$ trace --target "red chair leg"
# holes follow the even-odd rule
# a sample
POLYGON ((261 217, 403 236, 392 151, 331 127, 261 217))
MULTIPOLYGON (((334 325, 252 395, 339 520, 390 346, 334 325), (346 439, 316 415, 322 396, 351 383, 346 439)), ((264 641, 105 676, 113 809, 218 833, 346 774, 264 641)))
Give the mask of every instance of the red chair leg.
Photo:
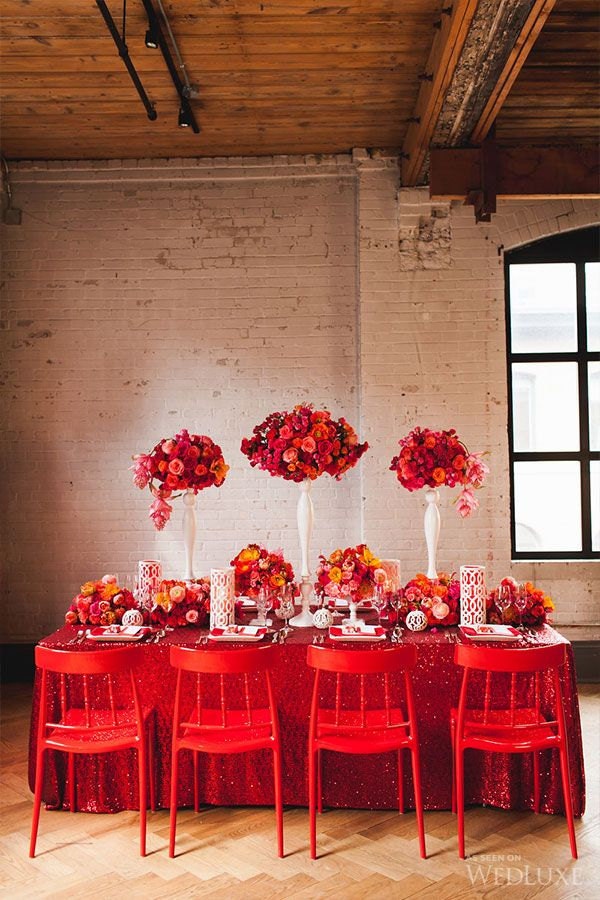
POLYGON ((317 753, 317 787, 318 809, 318 813, 321 814, 323 813, 323 808, 322 777, 322 757, 320 749, 317 753))
POLYGON ((36 753, 36 770, 31 832, 29 856, 35 858, 35 850, 39 823, 41 804, 44 775, 44 751, 36 753))
POLYGON ((193 753, 194 788, 194 809, 197 814, 200 808, 200 804, 199 800, 200 796, 199 779, 199 753, 195 750, 193 753))
POLYGON ((72 753, 68 753, 68 769, 69 791, 69 802, 70 810, 73 814, 76 810, 76 800, 75 777, 75 755, 72 753))
POLYGON ((458 843, 459 857, 464 860, 465 856, 464 823, 464 751, 459 742, 456 746, 455 761, 456 795, 457 817, 458 843))
POLYGON ((565 810, 567 821, 571 853, 574 859, 578 859, 575 834, 571 792, 571 786, 567 746, 563 745, 559 748, 561 772, 565 810))
POLYGON ((276 820, 278 857, 284 858, 283 827, 282 781, 281 760, 278 750, 274 749, 273 753, 274 771, 274 789, 276 820))
POLYGON ((309 808, 310 847, 310 853, 311 859, 316 859, 316 792, 317 788, 315 771, 317 764, 318 751, 314 751, 311 747, 309 751, 308 766, 309 808))
POLYGON ((421 788, 420 765, 419 754, 418 749, 411 749, 412 768, 415 800, 415 807, 418 829, 420 854, 421 858, 426 859, 426 851, 424 829, 423 808, 421 788))
POLYGON ((157 807, 156 788, 156 772, 154 748, 155 730, 155 726, 153 725, 148 727, 148 764, 149 776, 150 798, 150 808, 152 812, 155 812, 157 807))
POLYGON ((148 780, 146 746, 145 740, 141 740, 138 746, 139 790, 140 837, 140 856, 146 857, 146 828, 147 810, 148 788, 148 780))
POLYGON ((397 752, 398 760, 397 758, 398 780, 398 795, 399 813, 403 815, 405 811, 404 802, 404 785, 403 762, 403 750, 399 749, 397 752))
POLYGON ((178 770, 178 750, 173 747, 171 773, 170 800, 170 820, 169 843, 169 855, 172 859, 175 855, 176 816, 177 818, 177 792, 178 770))
POLYGON ((454 723, 451 721, 451 739, 452 761, 452 768, 451 773, 452 777, 451 784, 451 809, 452 813, 456 814, 456 789, 455 766, 455 734, 454 723))
POLYGON ((533 769, 534 791, 534 812, 539 815, 540 809, 540 772, 538 752, 534 751, 532 755, 533 757, 533 769))

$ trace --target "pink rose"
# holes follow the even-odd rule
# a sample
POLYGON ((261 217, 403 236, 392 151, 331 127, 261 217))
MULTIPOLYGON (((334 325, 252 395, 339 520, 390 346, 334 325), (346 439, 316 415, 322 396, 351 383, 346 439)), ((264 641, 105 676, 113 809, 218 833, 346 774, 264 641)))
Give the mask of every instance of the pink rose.
POLYGON ((292 463, 296 461, 298 457, 298 454, 296 448, 288 448, 282 455, 283 460, 287 463, 292 463))
POLYGON ((184 470, 184 464, 182 460, 177 458, 170 461, 168 467, 170 473, 174 475, 178 476, 182 474, 184 470))
POLYGON ((374 583, 380 585, 384 585, 387 579, 387 574, 385 570, 381 568, 376 568, 373 574, 374 583))
POLYGON ((195 624, 198 620, 199 616, 197 609, 189 609, 186 613, 185 617, 187 622, 191 624, 195 624))
POLYGON ((311 454, 315 451, 316 447, 316 442, 312 436, 307 436, 302 443, 302 448, 303 452, 311 454))
POLYGON ((279 436, 286 441, 292 438, 293 433, 290 427, 286 425, 283 425, 279 432, 279 436))
POLYGON ((170 439, 163 442, 161 446, 162 451, 167 455, 169 455, 176 449, 177 445, 172 439, 170 439))
POLYGON ((175 603, 179 603, 184 599, 186 591, 184 587, 180 585, 174 585, 169 592, 169 596, 171 600, 175 603))
POLYGON ((434 604, 431 608, 432 614, 436 619, 441 620, 445 618, 449 614, 450 610, 449 605, 442 601, 434 604))
POLYGON ((78 623, 78 617, 77 613, 73 610, 68 610, 65 616, 65 623, 71 625, 78 623))
POLYGON ((340 588, 335 582, 329 582, 325 587, 325 594, 329 597, 336 598, 340 596, 340 588))
POLYGON ((105 612, 109 610, 111 605, 109 601, 105 600, 101 600, 99 603, 99 607, 101 612, 105 612))
POLYGON ((103 576, 101 580, 103 584, 116 584, 117 580, 116 576, 111 574, 108 574, 103 576))

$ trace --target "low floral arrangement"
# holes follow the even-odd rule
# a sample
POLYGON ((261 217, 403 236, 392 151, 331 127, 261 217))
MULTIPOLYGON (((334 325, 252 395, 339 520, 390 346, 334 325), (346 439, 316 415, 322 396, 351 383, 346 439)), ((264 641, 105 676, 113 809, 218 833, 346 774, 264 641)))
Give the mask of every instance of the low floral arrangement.
POLYGON ((100 580, 87 582, 82 585, 79 593, 73 600, 65 616, 65 624, 103 626, 121 623, 124 613, 130 609, 138 609, 139 605, 131 592, 118 586, 116 582, 116 576, 107 574, 100 580))
POLYGON ((253 467, 257 466, 273 475, 298 482, 308 479, 314 480, 325 472, 338 479, 349 469, 355 465, 368 447, 367 443, 360 443, 354 430, 343 417, 335 421, 327 410, 315 410, 312 404, 297 405, 291 412, 274 412, 253 429, 253 437, 242 439, 241 450, 248 458, 253 467))
MULTIPOLYGON (((271 551, 257 544, 250 544, 239 552, 230 564, 235 570, 235 589, 237 594, 253 597, 257 596, 261 587, 266 587, 275 592, 288 583, 293 583, 295 578, 292 565, 285 560, 281 550, 271 551)), ((278 607, 278 600, 276 594, 273 598, 274 609, 278 607)))
POLYGON ((376 585, 385 583, 387 576, 379 558, 374 556, 366 544, 361 544, 355 547, 335 550, 327 557, 320 555, 316 581, 314 586, 317 596, 329 600, 341 598, 358 601, 371 596, 376 585))
POLYGON ((498 592, 497 588, 488 593, 487 604, 487 622, 497 624, 522 624, 528 626, 536 626, 546 623, 555 608, 552 599, 541 590, 535 587, 531 582, 527 582, 523 585, 526 598, 526 606, 521 614, 514 603, 515 598, 519 589, 519 583, 511 577, 506 577, 501 581, 501 585, 507 587, 510 600, 510 604, 504 611, 504 616, 496 603, 498 592))
POLYGON ((429 579, 425 574, 419 573, 406 584, 403 591, 403 599, 398 611, 399 619, 404 622, 408 613, 414 609, 422 610, 427 617, 429 627, 450 626, 458 624, 459 618, 460 582, 454 574, 439 573, 438 579, 429 579))
POLYGON ((458 437, 455 430, 438 431, 417 427, 399 441, 400 453, 391 460, 390 470, 396 472, 398 481, 409 491, 414 491, 426 486, 430 488, 464 486, 457 500, 457 512, 464 518, 480 506, 472 491, 481 487, 490 469, 482 460, 482 453, 469 453, 465 445, 458 437))
POLYGON ((173 508, 166 500, 178 498, 184 491, 191 489, 195 494, 207 487, 214 486, 220 487, 224 481, 229 468, 225 463, 221 448, 208 437, 189 433, 185 428, 172 438, 161 440, 149 454, 139 454, 133 457, 134 484, 141 489, 149 488, 155 499, 151 505, 149 515, 157 530, 162 530, 170 517, 173 508))
POLYGON ((210 578, 202 578, 189 582, 170 580, 163 581, 158 592, 154 597, 154 605, 151 612, 151 622, 163 627, 168 626, 173 627, 191 625, 203 625, 207 619, 210 607, 210 578))

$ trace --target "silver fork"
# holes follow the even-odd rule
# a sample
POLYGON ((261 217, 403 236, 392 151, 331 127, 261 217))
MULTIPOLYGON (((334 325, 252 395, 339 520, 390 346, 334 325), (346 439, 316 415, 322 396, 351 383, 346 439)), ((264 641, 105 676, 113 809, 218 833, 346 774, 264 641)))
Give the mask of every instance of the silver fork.
POLYGON ((75 635, 66 643, 71 644, 72 644, 76 643, 80 641, 84 633, 84 629, 79 629, 76 635, 75 635))
POLYGON ((156 634, 153 640, 153 643, 157 643, 163 638, 166 636, 166 629, 162 627, 156 634))

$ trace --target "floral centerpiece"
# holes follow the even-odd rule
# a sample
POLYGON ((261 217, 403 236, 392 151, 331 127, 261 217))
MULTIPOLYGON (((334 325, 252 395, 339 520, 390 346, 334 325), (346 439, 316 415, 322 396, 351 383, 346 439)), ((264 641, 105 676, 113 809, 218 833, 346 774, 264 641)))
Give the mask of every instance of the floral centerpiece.
POLYGON ((163 627, 170 626, 203 625, 207 619, 210 607, 210 578, 202 578, 187 583, 182 581, 168 580, 162 582, 159 590, 154 598, 154 605, 151 612, 151 622, 163 627))
POLYGON ((360 444, 355 431, 344 418, 333 419, 327 410, 315 410, 313 404, 297 405, 291 412, 274 412, 253 429, 252 437, 242 439, 241 450, 248 458, 251 464, 267 471, 272 475, 299 482, 307 479, 314 480, 324 473, 339 479, 349 468, 353 467, 368 448, 367 442, 360 444))
POLYGON ((375 586, 379 584, 384 585, 386 581, 386 572, 381 566, 381 561, 370 550, 366 544, 361 544, 355 547, 334 550, 328 557, 320 555, 316 581, 314 586, 316 594, 321 599, 334 602, 338 599, 346 599, 350 607, 352 620, 356 620, 356 606, 362 600, 372 596, 375 586))
POLYGON ((433 489, 443 486, 454 487, 459 485, 463 488, 457 500, 457 512, 463 517, 468 516, 480 505, 472 490, 481 488, 490 468, 482 460, 482 453, 469 453, 464 443, 459 439, 455 430, 434 431, 427 428, 416 427, 405 437, 399 441, 400 453, 391 460, 390 470, 395 471, 398 481, 410 492, 426 487, 433 489))
POLYGON ((430 579, 424 573, 419 573, 406 584, 403 590, 403 598, 398 610, 398 616, 401 621, 405 621, 408 613, 416 609, 420 610, 426 615, 428 626, 450 626, 458 624, 459 618, 460 582, 454 574, 439 573, 437 579, 430 579))
POLYGON ((496 604, 499 590, 495 589, 488 594, 487 603, 487 622, 497 624, 522 624, 528 626, 537 626, 547 622, 555 607, 551 598, 540 589, 535 587, 532 582, 525 582, 522 588, 525 595, 526 603, 524 610, 520 613, 514 602, 519 590, 519 583, 511 577, 505 577, 501 582, 502 586, 507 588, 508 595, 510 599, 509 604, 503 614, 496 604))
POLYGON ((225 463, 221 449, 210 437, 190 433, 184 428, 172 438, 162 439, 149 454, 139 454, 133 457, 134 484, 141 489, 148 487, 155 498, 150 507, 149 515, 157 530, 162 530, 170 517, 172 506, 167 501, 176 498, 186 491, 191 491, 195 494, 207 487, 213 486, 220 487, 223 483, 229 468, 225 463))
POLYGON ((256 597, 261 587, 266 587, 274 592, 273 601, 274 608, 278 608, 279 604, 276 592, 287 584, 294 582, 294 573, 292 565, 285 560, 282 550, 270 551, 257 544, 250 544, 239 552, 230 564, 235 570, 235 587, 236 593, 251 597, 256 597))
POLYGON ((100 626, 120 624, 124 614, 127 610, 140 608, 138 603, 130 591, 118 586, 116 576, 108 574, 98 581, 88 581, 82 585, 80 591, 74 598, 65 616, 65 623, 75 625, 87 625, 100 626))

